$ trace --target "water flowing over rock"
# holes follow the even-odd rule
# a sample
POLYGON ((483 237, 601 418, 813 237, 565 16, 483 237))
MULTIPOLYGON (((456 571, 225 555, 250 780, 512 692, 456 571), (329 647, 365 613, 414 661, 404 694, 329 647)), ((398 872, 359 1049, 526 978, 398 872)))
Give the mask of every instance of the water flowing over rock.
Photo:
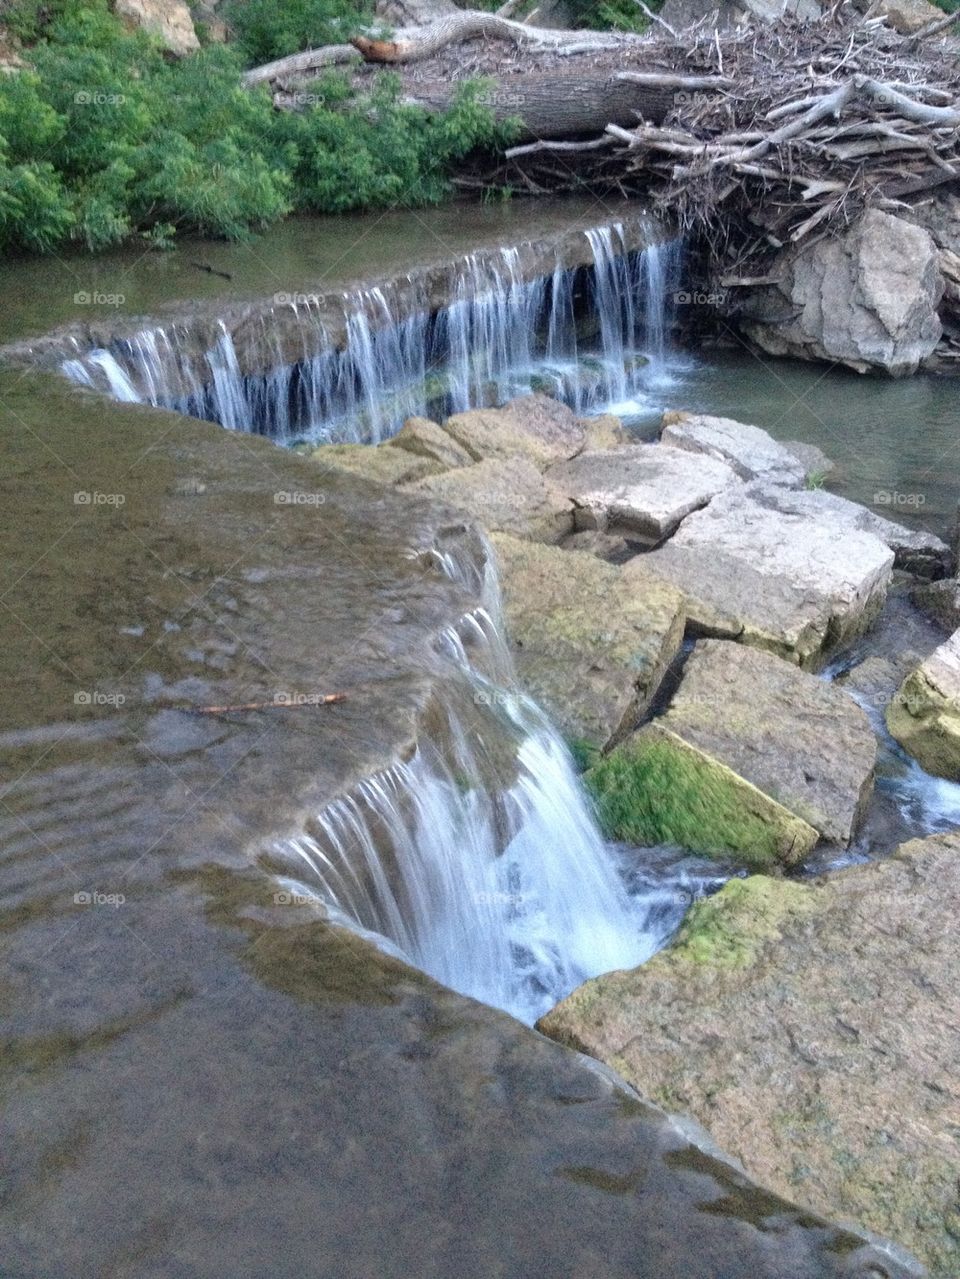
POLYGON ((821 837, 844 846, 851 840, 872 788, 877 745, 867 716, 844 692, 771 654, 727 641, 700 640, 685 663, 682 680, 664 715, 657 721, 691 745, 729 767, 817 830, 821 837))
POLYGON ((960 905, 960 837, 954 834, 908 843, 886 860, 846 871, 816 885, 782 883, 763 877, 731 881, 719 894, 694 907, 676 942, 641 969, 606 976, 588 983, 537 1024, 545 1033, 613 1065, 645 1095, 694 1115, 759 1181, 816 1209, 825 1205, 876 1230, 893 1233, 928 1263, 932 1279, 952 1279, 960 1270, 956 1104, 960 1055, 960 1002, 955 975, 960 959, 955 921, 960 905))
POLYGON ((584 553, 540 545, 497 534, 492 539, 502 574, 506 630, 522 684, 541 702, 568 738, 599 749, 633 729, 647 710, 682 642, 684 625, 683 600, 679 592, 667 586, 638 593, 629 586, 618 568, 584 553))
POLYGON ((771 355, 840 362, 860 373, 878 369, 897 377, 913 373, 932 354, 943 332, 938 313, 943 287, 936 246, 929 233, 905 220, 877 210, 868 210, 843 238, 826 238, 796 250, 786 251, 774 271, 776 285, 759 291, 742 305, 740 313, 744 333, 771 355))
POLYGON ((920 763, 925 770, 936 776, 960 781, 960 629, 906 677, 887 710, 886 719, 890 732, 920 763))
POLYGON ((672 296, 680 270, 681 245, 656 243, 652 223, 637 217, 601 227, 575 228, 548 241, 480 251, 350 292, 279 294, 269 303, 224 306, 217 316, 177 315, 168 322, 117 327, 79 326, 18 351, 18 358, 57 362, 68 378, 124 401, 161 405, 235 429, 267 434, 285 442, 302 439, 368 443, 388 439, 409 416, 438 417, 501 403, 531 390, 547 391, 581 412, 618 404, 658 383, 666 375, 672 296))
POLYGON ((751 496, 750 487, 739 482, 713 498, 705 508, 687 516, 669 543, 631 561, 625 568, 640 591, 650 574, 676 586, 686 595, 689 628, 698 635, 737 639, 786 657, 805 667, 815 666, 830 650, 850 642, 868 628, 883 607, 895 555, 876 535, 852 527, 848 519, 832 519, 828 510, 791 513, 766 506, 751 496))

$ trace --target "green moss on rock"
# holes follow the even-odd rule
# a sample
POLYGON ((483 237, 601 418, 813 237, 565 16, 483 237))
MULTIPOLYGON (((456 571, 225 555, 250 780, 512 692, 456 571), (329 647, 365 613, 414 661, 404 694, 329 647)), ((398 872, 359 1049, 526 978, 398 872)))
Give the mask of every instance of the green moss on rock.
POLYGON ((601 826, 608 837, 640 844, 674 844, 714 857, 734 857, 757 870, 794 863, 814 847, 818 832, 722 764, 659 725, 648 725, 606 756, 586 774, 585 781, 595 801, 601 826))
POLYGON ((747 879, 732 879, 715 895, 697 902, 691 907, 669 953, 670 962, 685 962, 717 968, 743 968, 754 962, 765 944, 779 939, 783 925, 814 907, 817 895, 813 889, 781 879, 755 874, 747 879))

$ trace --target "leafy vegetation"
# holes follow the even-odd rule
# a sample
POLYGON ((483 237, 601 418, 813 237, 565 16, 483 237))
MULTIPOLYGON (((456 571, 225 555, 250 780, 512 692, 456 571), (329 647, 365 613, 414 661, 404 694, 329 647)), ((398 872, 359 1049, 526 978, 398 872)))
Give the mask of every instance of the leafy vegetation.
MULTIPOLYGON (((4 24, 30 47, 27 69, 0 78, 0 250, 50 251, 73 240, 99 250, 140 233, 157 243, 167 243, 179 228, 238 239, 294 210, 323 212, 439 201, 447 191, 447 174, 468 151, 506 136, 478 100, 478 86, 465 85, 451 111, 439 116, 399 103, 399 81, 384 74, 369 94, 357 96, 343 77, 332 74, 318 82, 296 112, 277 112, 266 88, 250 92, 241 86, 239 57, 232 47, 214 46, 172 63, 144 33, 129 33, 108 9, 107 0, 21 1, 3 11, 4 24)), ((291 13, 304 23, 318 7, 313 0, 288 0, 275 8, 281 20, 271 36, 273 51, 300 37, 291 13)))
POLYGON ((346 42, 365 18, 369 19, 370 11, 346 0, 232 0, 225 8, 224 15, 234 35, 238 49, 248 66, 260 65, 308 48, 346 42))

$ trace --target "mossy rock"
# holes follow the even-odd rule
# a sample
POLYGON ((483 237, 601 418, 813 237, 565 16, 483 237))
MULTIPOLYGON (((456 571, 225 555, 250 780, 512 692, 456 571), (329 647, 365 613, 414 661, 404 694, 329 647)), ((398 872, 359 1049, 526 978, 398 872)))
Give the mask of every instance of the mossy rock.
POLYGON ((600 823, 607 837, 642 845, 673 844, 716 858, 737 860, 759 870, 795 864, 815 846, 819 836, 813 828, 725 766, 660 725, 652 724, 640 730, 595 765, 584 777, 596 804, 600 823))

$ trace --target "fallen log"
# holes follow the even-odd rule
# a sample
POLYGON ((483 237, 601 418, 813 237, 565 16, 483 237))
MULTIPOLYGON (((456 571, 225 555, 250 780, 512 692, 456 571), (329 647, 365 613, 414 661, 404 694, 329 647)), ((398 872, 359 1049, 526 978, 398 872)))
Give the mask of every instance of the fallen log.
POLYGON ((298 53, 247 71, 242 78, 243 85, 248 88, 270 83, 282 83, 293 77, 307 76, 331 66, 360 62, 361 56, 351 43, 323 47, 298 53))
MULTIPOLYGON (((656 74, 642 84, 623 78, 620 73, 580 71, 574 81, 548 72, 509 76, 490 82, 478 97, 478 102, 487 107, 498 121, 517 120, 520 126, 516 139, 562 139, 590 133, 602 133, 608 124, 635 125, 639 118, 660 122, 673 107, 676 91, 669 82, 659 85, 656 74)), ((448 110, 455 98, 457 87, 447 81, 419 82, 407 92, 403 101, 434 111, 448 110)))
POLYGON ((423 27, 398 31, 392 40, 379 40, 361 35, 354 38, 351 42, 368 62, 397 64, 426 59, 454 44, 481 37, 509 42, 519 47, 547 49, 559 52, 574 47, 580 50, 616 49, 638 41, 640 37, 627 33, 555 30, 530 26, 493 13, 464 10, 456 14, 441 18, 423 27))

